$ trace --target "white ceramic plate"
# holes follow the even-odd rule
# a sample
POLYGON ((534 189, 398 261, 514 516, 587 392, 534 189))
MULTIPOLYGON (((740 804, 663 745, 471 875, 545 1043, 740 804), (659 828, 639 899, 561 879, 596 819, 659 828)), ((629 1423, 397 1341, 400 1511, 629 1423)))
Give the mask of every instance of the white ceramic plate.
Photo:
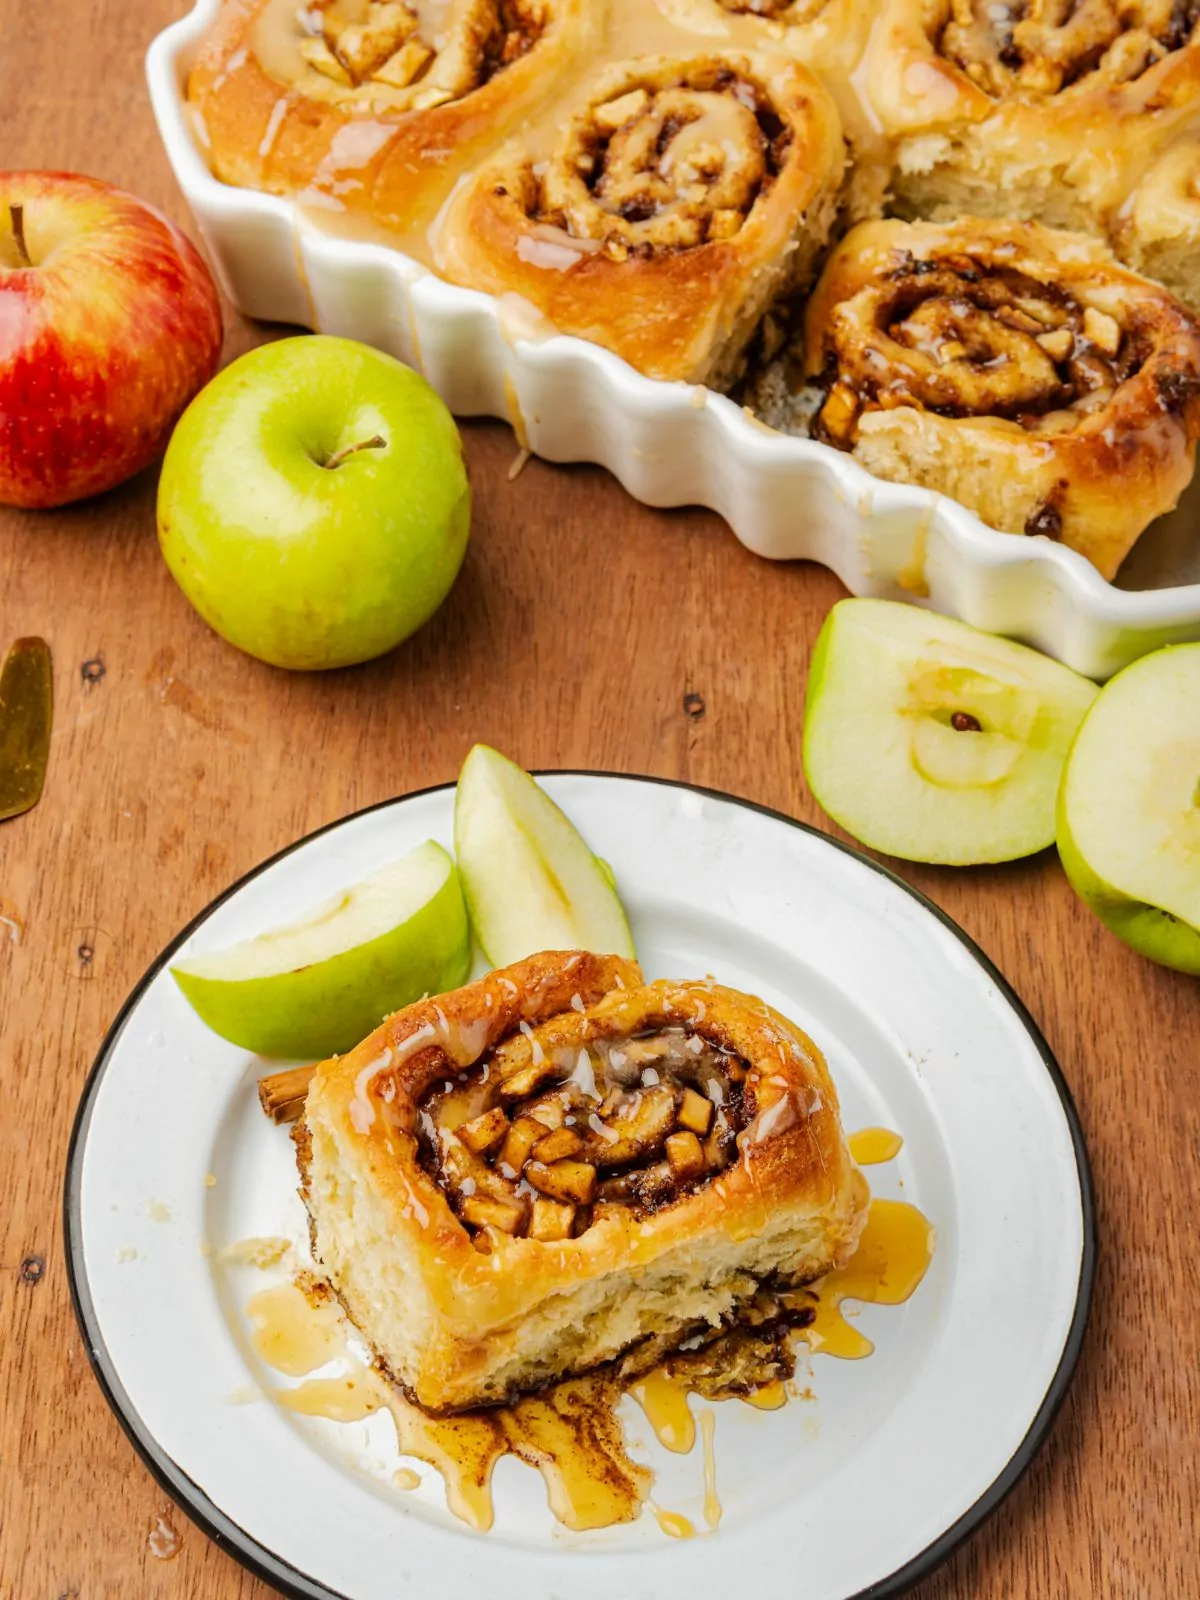
POLYGON ((384 349, 421 370, 458 416, 493 415, 511 422, 521 443, 552 462, 591 461, 605 465, 635 497, 654 506, 706 505, 719 513, 748 547, 766 558, 813 560, 831 568, 854 594, 921 601, 988 631, 1020 637, 1090 677, 1103 678, 1159 645, 1200 638, 1200 490, 1146 533, 1114 587, 1077 552, 1049 540, 998 534, 959 504, 920 487, 882 482, 831 446, 774 433, 747 417, 733 401, 700 387, 649 379, 598 345, 571 336, 536 337, 495 298, 447 283, 396 249, 324 235, 288 199, 223 184, 212 175, 184 98, 187 72, 222 0, 197 0, 193 9, 153 41, 147 63, 151 100, 167 154, 227 294, 245 315, 356 338, 384 349))
MULTIPOLYGON (((389 1485, 399 1461, 387 1415, 351 1427, 297 1417, 254 1395, 287 1382, 255 1362, 241 1309, 264 1275, 219 1264, 221 1247, 251 1235, 307 1236, 288 1136, 261 1117, 254 1088, 263 1063, 215 1037, 190 1011, 166 969, 173 957, 216 949, 275 925, 431 837, 451 844, 453 789, 425 791, 354 816, 302 841, 244 879, 175 939, 138 986, 106 1039, 82 1099, 69 1160, 65 1209, 69 1268, 80 1324, 101 1384, 135 1445, 169 1493, 230 1552, 291 1596, 374 1600, 435 1594, 442 1600, 652 1599, 670 1593, 722 1600, 752 1575, 757 1595, 829 1600, 894 1594, 931 1568, 996 1506, 1034 1454, 1068 1385, 1086 1323, 1095 1260, 1090 1186, 1079 1126, 1063 1079, 1028 1016, 988 962, 945 917, 878 866, 784 817, 705 791, 643 779, 559 773, 544 783, 615 870, 648 976, 706 975, 758 993, 810 1031, 829 1057, 848 1129, 882 1123, 906 1138, 896 1162, 867 1169, 875 1192, 914 1201, 936 1225, 940 1244, 926 1279, 905 1307, 864 1306, 858 1323, 878 1347, 863 1363, 811 1358, 813 1398, 767 1414, 732 1401, 718 1407, 715 1452, 724 1519, 718 1531, 684 1543, 666 1539, 649 1514, 634 1525, 574 1536, 551 1521, 540 1476, 510 1458, 497 1467, 495 1530, 478 1537, 446 1512, 441 1481, 429 1468, 412 1494, 389 1485)), ((700 1452, 674 1457, 659 1449, 631 1400, 628 1431, 656 1472, 655 1501, 703 1526, 700 1452)))

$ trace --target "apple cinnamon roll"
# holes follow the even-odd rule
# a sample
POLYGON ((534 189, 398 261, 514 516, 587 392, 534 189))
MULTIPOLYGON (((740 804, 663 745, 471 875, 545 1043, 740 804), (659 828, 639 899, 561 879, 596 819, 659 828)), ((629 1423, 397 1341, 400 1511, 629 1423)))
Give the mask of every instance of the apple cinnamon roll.
POLYGON ((964 214, 1026 218, 1057 226, 1103 233, 1109 213, 1125 198, 1166 142, 1200 126, 1200 0, 885 0, 868 48, 864 78, 869 105, 895 143, 894 199, 903 214, 948 220, 964 214))
POLYGON ((643 984, 636 964, 569 951, 539 955, 398 1013, 351 1054, 318 1067, 296 1136, 315 1252, 340 1298, 385 1370, 426 1408, 445 1411, 494 1402, 619 1357, 646 1369, 685 1341, 720 1335, 769 1290, 777 1312, 787 1293, 849 1258, 865 1219, 867 1190, 843 1140, 835 1091, 820 1052, 799 1030, 761 1002, 708 981, 643 984))
POLYGON ((808 283, 834 218, 845 155, 835 105, 814 76, 797 63, 767 56, 710 54, 682 61, 660 56, 611 65, 592 86, 584 106, 547 145, 518 141, 467 182, 451 203, 436 229, 436 264, 451 280, 496 294, 519 294, 557 329, 607 346, 649 376, 726 386, 740 371, 747 342, 765 311, 778 297, 808 283))
POLYGON ((1157 161, 1115 216, 1112 233, 1114 248, 1121 259, 1137 271, 1162 283, 1195 312, 1200 313, 1200 141, 1172 147, 1157 161))
POLYGON ((585 57, 602 21, 603 7, 580 0, 443 0, 226 0, 189 76, 187 94, 213 173, 226 182, 304 199, 316 206, 344 208, 394 234, 423 230, 462 171, 495 146, 513 125, 554 93, 564 73, 585 57))
POLYGON ((1120 267, 1099 241, 1030 224, 966 220, 950 225, 888 221, 865 224, 852 231, 831 256, 808 306, 800 372, 788 384, 814 384, 812 435, 847 452, 881 478, 924 485, 954 497, 998 530, 1051 537, 1081 552, 1109 579, 1149 521, 1172 507, 1192 475, 1200 418, 1200 325, 1166 290, 1120 267))

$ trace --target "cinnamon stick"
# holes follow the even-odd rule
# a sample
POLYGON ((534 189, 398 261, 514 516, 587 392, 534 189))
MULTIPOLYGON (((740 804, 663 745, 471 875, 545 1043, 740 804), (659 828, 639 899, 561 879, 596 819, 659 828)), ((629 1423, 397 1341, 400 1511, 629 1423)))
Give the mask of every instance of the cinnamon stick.
POLYGON ((265 1114, 277 1125, 295 1122, 303 1112, 308 1088, 315 1070, 314 1066, 300 1066, 269 1075, 259 1079, 258 1090, 260 1103, 265 1114))

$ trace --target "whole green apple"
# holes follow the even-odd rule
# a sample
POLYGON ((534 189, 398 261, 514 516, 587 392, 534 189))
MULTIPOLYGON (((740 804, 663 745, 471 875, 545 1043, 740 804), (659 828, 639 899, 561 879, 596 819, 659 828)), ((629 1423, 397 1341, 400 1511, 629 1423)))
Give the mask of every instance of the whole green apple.
POLYGON ((1091 910, 1120 938, 1149 959, 1200 976, 1200 643, 1165 648, 1132 664, 1110 680, 1084 719, 1069 753, 1058 797, 1058 850, 1069 880, 1091 910))
POLYGON ((263 661, 290 669, 328 669, 362 662, 394 648, 427 621, 448 594, 462 562, 469 534, 471 495, 457 427, 442 401, 418 374, 386 354, 342 338, 312 334, 259 347, 225 369, 192 401, 171 438, 159 484, 159 543, 172 574, 205 621, 230 642, 263 661))

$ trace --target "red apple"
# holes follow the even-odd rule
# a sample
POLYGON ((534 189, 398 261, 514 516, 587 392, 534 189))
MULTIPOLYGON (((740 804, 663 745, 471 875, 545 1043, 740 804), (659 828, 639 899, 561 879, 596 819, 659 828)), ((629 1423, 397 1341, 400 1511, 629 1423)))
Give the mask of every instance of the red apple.
POLYGON ((161 213, 119 189, 92 178, 62 172, 0 172, 0 502, 31 508, 56 506, 110 489, 159 456, 180 413, 217 369, 222 337, 220 307, 211 275, 192 244, 161 213))

